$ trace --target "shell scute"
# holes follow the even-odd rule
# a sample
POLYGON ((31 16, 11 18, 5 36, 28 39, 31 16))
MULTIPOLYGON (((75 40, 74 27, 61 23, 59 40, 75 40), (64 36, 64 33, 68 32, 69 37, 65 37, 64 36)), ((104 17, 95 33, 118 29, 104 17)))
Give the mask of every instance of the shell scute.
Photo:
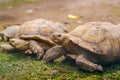
POLYGON ((16 33, 16 37, 18 37, 22 39, 35 39, 44 41, 48 43, 53 43, 51 44, 55 43, 49 39, 49 37, 52 33, 57 32, 64 33, 65 32, 64 29, 66 28, 62 28, 65 26, 60 26, 55 23, 54 23, 51 21, 50 21, 43 19, 36 19, 31 21, 25 22, 22 26, 21 24, 20 30, 19 28, 17 35, 16 33))
POLYGON ((120 27, 117 27, 117 26, 107 22, 90 22, 88 23, 83 25, 76 28, 76 29, 71 32, 70 31, 71 37, 69 37, 70 40, 76 44, 77 44, 85 49, 86 49, 92 52, 101 54, 102 55, 110 54, 115 53, 116 53, 120 52, 119 47, 120 49, 120 38, 119 40, 120 36, 119 37, 120 33, 120 27))

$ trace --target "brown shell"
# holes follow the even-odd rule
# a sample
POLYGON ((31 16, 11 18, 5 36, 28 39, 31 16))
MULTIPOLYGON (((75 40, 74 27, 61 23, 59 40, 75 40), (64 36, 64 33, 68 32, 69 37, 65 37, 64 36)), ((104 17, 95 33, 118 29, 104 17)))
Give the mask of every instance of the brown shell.
POLYGON ((80 46, 86 49, 95 53, 102 54, 100 55, 109 54, 115 55, 111 53, 119 53, 120 51, 120 27, 117 26, 112 24, 113 23, 103 22, 90 22, 88 23, 87 23, 83 25, 78 27, 74 30, 69 33, 71 35, 73 35, 69 37, 72 42, 79 45, 80 46))
POLYGON ((17 31, 20 27, 17 25, 12 25, 14 26, 10 26, 5 29, 2 31, 0 33, 6 36, 6 37, 10 37, 11 38, 15 37, 17 31))
POLYGON ((43 19, 34 19, 36 20, 29 21, 24 23, 20 28, 16 36, 17 37, 24 39, 36 39, 44 41, 50 43, 54 44, 54 42, 52 42, 49 38, 50 35, 55 32, 62 32, 62 33, 66 31, 67 29, 63 26, 61 26, 61 25, 57 23, 52 23, 54 22, 43 19))

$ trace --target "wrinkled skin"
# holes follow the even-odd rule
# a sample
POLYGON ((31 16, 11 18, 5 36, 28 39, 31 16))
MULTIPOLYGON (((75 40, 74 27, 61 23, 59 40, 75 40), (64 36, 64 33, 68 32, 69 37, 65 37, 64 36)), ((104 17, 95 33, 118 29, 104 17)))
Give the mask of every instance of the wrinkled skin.
MULTIPOLYGON (((14 47, 14 50, 18 50, 28 54, 37 54, 37 59, 39 60, 40 59, 41 59, 44 53, 44 51, 40 46, 35 40, 23 40, 23 39, 13 38, 13 39, 10 39, 10 41, 9 41, 11 45, 8 46, 14 47), (39 53, 41 53, 40 55, 39 53), (35 48, 34 48, 35 47, 35 48), (37 54, 38 53, 38 54, 37 54)), ((9 52, 11 49, 9 49, 9 52)))
POLYGON ((29 41, 27 41, 20 39, 12 38, 14 39, 10 39, 9 43, 17 49, 20 50, 27 50, 28 49, 29 41))
POLYGON ((29 45, 29 41, 26 41, 21 39, 16 39, 16 38, 13 38, 9 40, 9 44, 7 43, 0 45, 0 50, 7 51, 7 52, 16 52, 16 51, 20 51, 24 53, 28 53, 28 54, 31 54, 31 51, 29 51, 29 46, 28 45, 29 45), (29 51, 29 52, 28 52, 29 51))

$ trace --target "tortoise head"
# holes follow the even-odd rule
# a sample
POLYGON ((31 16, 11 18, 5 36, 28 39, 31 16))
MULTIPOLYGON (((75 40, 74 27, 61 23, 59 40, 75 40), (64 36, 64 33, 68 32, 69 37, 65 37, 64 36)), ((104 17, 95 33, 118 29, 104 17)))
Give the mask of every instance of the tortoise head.
POLYGON ((21 39, 15 38, 11 38, 13 39, 9 39, 11 40, 9 41, 11 45, 15 47, 16 49, 20 50, 24 50, 28 49, 28 47, 29 41, 26 41, 21 39))
POLYGON ((66 43, 66 41, 70 40, 68 39, 68 35, 64 33, 54 33, 53 35, 52 33, 51 40, 56 43, 61 45, 65 43, 66 43))

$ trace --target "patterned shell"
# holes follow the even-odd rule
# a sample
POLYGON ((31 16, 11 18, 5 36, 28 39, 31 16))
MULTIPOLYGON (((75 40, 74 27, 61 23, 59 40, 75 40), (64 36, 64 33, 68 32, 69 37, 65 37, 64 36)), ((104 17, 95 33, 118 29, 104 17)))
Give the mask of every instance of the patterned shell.
POLYGON ((88 23, 87 23, 83 25, 78 27, 74 30, 70 32, 70 35, 72 35, 70 38, 70 39, 73 43, 77 44, 83 48, 95 53, 97 53, 101 55, 109 54, 111 55, 112 53, 112 56, 116 56, 114 55, 120 53, 120 27, 117 26, 111 23, 107 22, 90 22, 88 23), (116 54, 113 54, 114 53, 116 54))
POLYGON ((43 19, 37 19, 30 21, 26 22, 22 25, 18 31, 18 34, 17 32, 16 37, 18 37, 24 39, 35 39, 44 41, 50 43, 54 44, 54 42, 52 42, 49 38, 50 35, 55 32, 62 32, 63 33, 67 31, 67 30, 64 25, 63 25, 59 23, 54 23, 51 21, 50 21, 43 19))
POLYGON ((16 32, 20 27, 17 25, 12 25, 14 26, 10 26, 8 27, 4 30, 0 32, 1 33, 6 36, 11 38, 15 37, 16 33, 16 32))

